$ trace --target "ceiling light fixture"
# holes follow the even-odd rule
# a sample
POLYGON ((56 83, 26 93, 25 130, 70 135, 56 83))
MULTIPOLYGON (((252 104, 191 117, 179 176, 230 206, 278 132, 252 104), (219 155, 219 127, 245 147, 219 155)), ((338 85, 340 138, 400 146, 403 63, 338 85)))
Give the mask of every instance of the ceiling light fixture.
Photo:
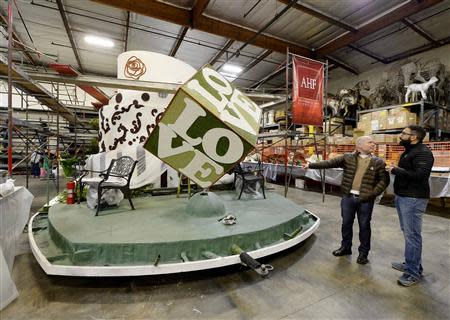
POLYGON ((226 64, 222 67, 222 70, 228 73, 236 74, 236 75, 242 72, 243 68, 239 66, 236 65, 226 64))
POLYGON ((107 47, 109 48, 114 47, 114 42, 111 40, 107 38, 91 35, 86 35, 84 39, 87 43, 98 46, 107 47))
POLYGON ((219 73, 226 78, 228 79, 226 80, 233 80, 237 78, 238 78, 238 74, 234 73, 230 73, 222 71, 219 72, 219 73))

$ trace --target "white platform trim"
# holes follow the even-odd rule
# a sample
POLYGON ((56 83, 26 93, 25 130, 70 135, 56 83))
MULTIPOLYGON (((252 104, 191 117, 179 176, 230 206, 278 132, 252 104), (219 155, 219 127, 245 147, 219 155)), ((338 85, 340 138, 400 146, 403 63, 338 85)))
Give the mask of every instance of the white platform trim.
MULTIPOLYGON (((68 266, 51 264, 42 253, 39 249, 34 239, 32 228, 34 219, 41 213, 36 213, 31 219, 28 225, 28 232, 31 249, 36 259, 46 274, 53 275, 93 277, 107 277, 136 276, 155 275, 179 273, 196 271, 223 267, 241 263, 239 255, 235 255, 197 261, 184 262, 153 265, 154 264, 131 266, 68 266)), ((318 219, 311 227, 294 238, 271 246, 247 252, 250 256, 256 259, 268 256, 288 249, 302 242, 315 232, 320 224, 320 218, 306 210, 306 211, 318 219)))

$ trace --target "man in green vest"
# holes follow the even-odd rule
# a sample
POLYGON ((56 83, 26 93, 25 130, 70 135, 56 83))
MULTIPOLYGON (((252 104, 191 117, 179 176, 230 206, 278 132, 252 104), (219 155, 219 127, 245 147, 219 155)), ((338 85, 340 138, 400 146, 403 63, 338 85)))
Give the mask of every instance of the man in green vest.
POLYGON ((388 173, 385 169, 385 163, 383 159, 373 156, 373 153, 376 145, 370 136, 364 136, 358 138, 356 142, 356 151, 342 155, 333 159, 305 165, 305 168, 315 169, 338 168, 343 168, 343 176, 341 186, 342 195, 341 206, 342 225, 341 229, 342 235, 341 247, 333 252, 334 256, 352 255, 353 222, 357 215, 359 226, 359 237, 360 243, 357 263, 362 264, 367 264, 370 247, 371 233, 371 220, 375 198, 384 192, 389 183, 390 178, 388 173))

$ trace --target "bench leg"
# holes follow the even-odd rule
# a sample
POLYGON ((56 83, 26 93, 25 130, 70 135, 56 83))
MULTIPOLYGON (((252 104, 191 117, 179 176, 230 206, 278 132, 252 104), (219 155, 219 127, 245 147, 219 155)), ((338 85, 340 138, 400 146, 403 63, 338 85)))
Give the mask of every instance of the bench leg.
POLYGON ((99 185, 98 189, 98 193, 97 204, 96 212, 95 216, 99 216, 98 215, 100 209, 101 197, 102 193, 102 189, 99 185))
POLYGON ((245 187, 245 179, 242 179, 242 187, 239 195, 238 200, 241 199, 242 194, 245 187))
POLYGON ((262 184, 261 182, 262 187, 262 191, 263 193, 264 199, 266 199, 265 190, 265 182, 263 178, 262 180, 262 184))
POLYGON ((131 191, 128 191, 128 198, 130 205, 133 211, 134 209, 135 211, 135 208, 132 202, 131 197, 131 191))
POLYGON ((83 191, 84 186, 82 182, 80 181, 79 180, 79 185, 80 195, 77 200, 77 203, 80 204, 83 191))

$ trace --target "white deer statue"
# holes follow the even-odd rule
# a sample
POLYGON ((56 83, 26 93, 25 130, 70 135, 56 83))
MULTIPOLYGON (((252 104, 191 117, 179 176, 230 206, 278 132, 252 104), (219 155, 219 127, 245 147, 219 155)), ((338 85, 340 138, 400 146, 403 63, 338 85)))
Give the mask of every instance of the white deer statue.
POLYGON ((426 100, 428 98, 427 97, 426 93, 431 85, 439 81, 437 77, 433 76, 426 82, 418 84, 410 84, 406 86, 407 90, 405 97, 405 102, 409 102, 409 96, 411 93, 420 92, 421 94, 422 100, 426 100))

